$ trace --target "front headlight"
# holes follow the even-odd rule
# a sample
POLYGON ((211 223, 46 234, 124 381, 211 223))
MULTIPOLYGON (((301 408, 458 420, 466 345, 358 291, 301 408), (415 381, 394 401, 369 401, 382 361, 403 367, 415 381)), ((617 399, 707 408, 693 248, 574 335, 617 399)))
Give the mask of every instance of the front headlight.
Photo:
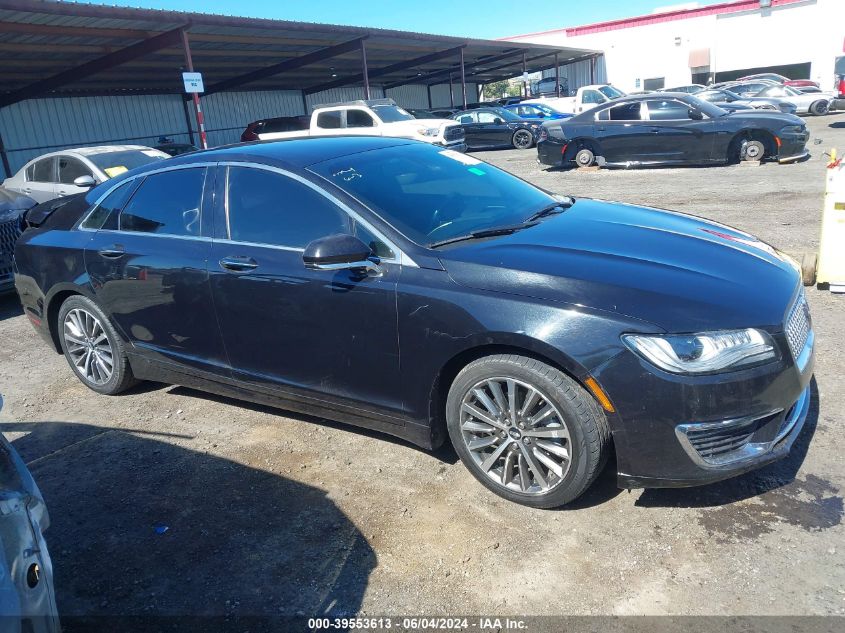
POLYGON ((805 130, 805 126, 801 125, 789 125, 782 128, 780 132, 781 135, 788 134, 803 134, 805 130))
POLYGON ((430 137, 434 137, 438 136, 439 132, 439 128, 418 128, 418 133, 423 136, 430 137))
POLYGON ((641 335, 637 334, 623 335, 622 340, 633 351, 658 367, 669 372, 683 374, 699 374, 738 369, 776 359, 778 355, 774 342, 769 334, 761 330, 751 329, 708 332, 685 335, 641 335))

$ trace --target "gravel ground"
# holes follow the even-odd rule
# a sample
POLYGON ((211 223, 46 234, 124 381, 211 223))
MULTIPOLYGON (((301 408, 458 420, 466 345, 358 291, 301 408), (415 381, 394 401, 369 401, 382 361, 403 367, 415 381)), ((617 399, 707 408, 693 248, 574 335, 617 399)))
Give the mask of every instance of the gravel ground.
MULTIPOLYGON (((28 463, 47 500, 53 523, 46 536, 53 556, 58 606, 64 616, 116 615, 455 614, 845 614, 845 530, 842 525, 845 476, 838 436, 845 385, 841 335, 845 324, 844 297, 809 288, 817 335, 817 379, 810 419, 790 459, 725 483, 687 490, 619 491, 610 467, 577 505, 560 511, 533 510, 500 500, 478 485, 448 449, 433 455, 387 437, 345 426, 169 386, 145 385, 119 397, 102 397, 84 388, 73 376, 64 359, 47 349, 32 331, 13 296, 0 301, 0 388, 6 400, 0 424, 28 463)), ((587 172, 542 172, 532 151, 483 152, 477 156, 555 191, 684 210, 745 229, 789 252, 812 251, 818 244, 824 173, 822 152, 836 144, 845 149, 845 114, 807 120, 823 144, 810 146, 815 156, 799 165, 587 172)))

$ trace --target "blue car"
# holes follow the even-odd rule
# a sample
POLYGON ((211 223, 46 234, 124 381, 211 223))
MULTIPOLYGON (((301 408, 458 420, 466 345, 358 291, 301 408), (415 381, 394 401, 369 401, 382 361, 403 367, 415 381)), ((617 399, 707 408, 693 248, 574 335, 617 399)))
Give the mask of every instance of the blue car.
POLYGON ((504 108, 523 118, 535 118, 551 120, 568 118, 574 115, 567 113, 563 113, 545 104, 537 103, 520 103, 507 106, 504 108))

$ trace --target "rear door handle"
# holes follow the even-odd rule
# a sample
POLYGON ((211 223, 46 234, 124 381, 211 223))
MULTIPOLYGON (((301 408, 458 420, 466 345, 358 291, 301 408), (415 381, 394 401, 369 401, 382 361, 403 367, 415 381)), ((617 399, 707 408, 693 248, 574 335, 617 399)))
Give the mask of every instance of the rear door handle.
POLYGON ((105 258, 110 259, 116 259, 122 257, 125 253, 124 246, 117 244, 98 250, 99 255, 105 258))
POLYGON ((219 262, 220 266, 226 270, 233 272, 247 272, 258 268, 258 264, 252 257, 238 256, 223 257, 219 262))
POLYGON ((660 128, 656 127, 652 127, 651 130, 652 133, 658 133, 660 132, 660 128))

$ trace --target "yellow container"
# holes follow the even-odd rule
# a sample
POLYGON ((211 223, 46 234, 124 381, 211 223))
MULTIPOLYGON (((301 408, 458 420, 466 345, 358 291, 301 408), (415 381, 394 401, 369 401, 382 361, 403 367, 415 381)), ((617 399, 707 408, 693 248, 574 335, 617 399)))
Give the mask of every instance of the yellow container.
POLYGON ((831 151, 831 160, 826 171, 826 183, 816 282, 820 284, 829 284, 831 292, 845 292, 845 163, 836 161, 836 149, 831 151))

